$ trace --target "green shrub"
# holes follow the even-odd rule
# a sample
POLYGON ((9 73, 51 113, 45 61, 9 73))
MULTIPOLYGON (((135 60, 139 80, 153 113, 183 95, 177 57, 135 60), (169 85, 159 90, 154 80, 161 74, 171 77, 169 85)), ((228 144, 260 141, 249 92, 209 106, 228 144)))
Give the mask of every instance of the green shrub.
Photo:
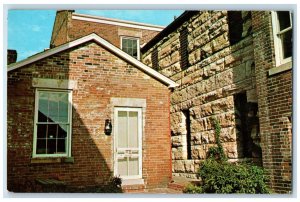
POLYGON ((202 188, 201 186, 197 186, 192 184, 189 184, 184 188, 183 193, 189 193, 193 194, 200 193, 204 193, 202 188))
POLYGON ((267 187, 266 183, 267 179, 262 168, 253 165, 247 164, 229 163, 226 156, 222 145, 220 141, 220 137, 221 127, 218 121, 213 117, 215 132, 216 146, 209 148, 208 153, 208 159, 205 160, 200 167, 198 174, 202 181, 202 186, 198 186, 190 184, 184 189, 184 193, 271 193, 267 187))
POLYGON ((213 159, 208 159, 201 166, 199 171, 199 175, 203 182, 202 188, 204 193, 270 193, 266 185, 266 180, 263 169, 259 167, 247 164, 236 164, 230 163, 225 161, 219 162, 213 159))

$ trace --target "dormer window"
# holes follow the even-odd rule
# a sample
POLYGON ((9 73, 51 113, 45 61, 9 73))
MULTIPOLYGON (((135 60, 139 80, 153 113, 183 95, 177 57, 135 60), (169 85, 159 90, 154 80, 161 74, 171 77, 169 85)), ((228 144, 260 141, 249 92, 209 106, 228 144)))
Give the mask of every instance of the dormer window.
POLYGON ((140 58, 140 47, 139 38, 129 37, 122 36, 121 39, 121 49, 128 54, 135 58, 139 60, 140 58))

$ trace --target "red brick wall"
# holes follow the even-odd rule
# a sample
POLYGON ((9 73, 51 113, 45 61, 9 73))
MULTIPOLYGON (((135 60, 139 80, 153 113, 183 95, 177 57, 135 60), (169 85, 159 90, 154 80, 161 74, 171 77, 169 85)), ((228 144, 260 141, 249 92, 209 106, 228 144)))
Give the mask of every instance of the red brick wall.
POLYGON ((112 114, 113 108, 110 104, 111 97, 126 98, 141 98, 146 100, 146 110, 144 123, 143 146, 143 177, 145 181, 145 188, 158 187, 166 187, 171 177, 170 133, 169 128, 169 92, 168 88, 156 80, 147 76, 142 72, 93 42, 89 42, 81 46, 52 56, 8 73, 8 110, 7 114, 8 126, 8 191, 26 191, 26 182, 30 182, 37 178, 58 178, 73 186, 85 186, 105 183, 113 171, 113 135, 107 137, 103 131, 105 119, 109 118, 113 119, 112 114), (32 78, 72 79, 77 81, 77 89, 73 90, 72 147, 72 156, 75 163, 31 164, 33 138, 34 102, 35 90, 32 86, 32 78))
POLYGON ((95 33, 111 43, 115 46, 120 48, 120 38, 119 29, 128 30, 122 33, 122 35, 140 38, 140 45, 146 43, 154 37, 160 31, 156 31, 141 29, 125 27, 114 25, 100 23, 77 20, 72 19, 72 13, 69 11, 59 12, 56 17, 55 23, 53 29, 51 43, 54 47, 70 41, 74 40, 92 33, 95 33))
POLYGON ((291 128, 292 102, 292 71, 290 70, 274 75, 268 77, 268 70, 275 67, 274 48, 271 19, 271 15, 270 11, 261 11, 257 12, 252 12, 254 44, 254 51, 256 71, 257 92, 258 98, 261 141, 263 156, 263 167, 268 171, 270 179, 269 184, 274 191, 280 193, 287 193, 291 191, 292 187, 292 159, 291 155, 292 151, 292 132, 291 128))
POLYGON ((70 23, 72 19, 71 20, 72 15, 72 11, 57 11, 55 21, 53 27, 51 39, 50 43, 50 47, 53 47, 58 46, 65 43, 69 41, 68 32, 70 23))
MULTIPOLYGON (((70 40, 74 40, 76 39, 92 33, 96 33, 97 34, 114 45, 115 46, 120 48, 120 36, 118 31, 120 27, 120 26, 90 22, 78 20, 72 20, 72 22, 71 26, 69 30, 69 34, 70 40)), ((139 35, 141 36, 140 41, 140 45, 146 43, 151 39, 157 34, 160 32, 154 31, 123 27, 123 29, 129 30, 128 31, 125 36, 130 36, 135 37, 135 35, 139 35), (135 33, 137 34, 132 34, 135 33)))

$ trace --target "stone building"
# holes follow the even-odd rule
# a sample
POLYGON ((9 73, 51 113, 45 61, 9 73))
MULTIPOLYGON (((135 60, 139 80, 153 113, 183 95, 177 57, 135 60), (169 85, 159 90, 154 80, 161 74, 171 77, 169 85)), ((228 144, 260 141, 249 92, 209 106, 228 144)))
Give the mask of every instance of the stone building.
POLYGON ((197 178, 196 174, 202 160, 206 159, 208 149, 215 144, 215 137, 213 123, 214 119, 218 120, 222 128, 220 138, 226 154, 230 161, 252 161, 263 166, 267 171, 270 178, 269 184, 274 191, 285 193, 291 191, 291 174, 292 170, 291 147, 292 140, 291 125, 292 99, 292 62, 291 58, 292 52, 291 34, 292 30, 292 20, 290 12, 250 11, 186 11, 145 45, 141 50, 143 62, 159 72, 180 84, 171 95, 172 171, 174 176, 189 178, 197 178))

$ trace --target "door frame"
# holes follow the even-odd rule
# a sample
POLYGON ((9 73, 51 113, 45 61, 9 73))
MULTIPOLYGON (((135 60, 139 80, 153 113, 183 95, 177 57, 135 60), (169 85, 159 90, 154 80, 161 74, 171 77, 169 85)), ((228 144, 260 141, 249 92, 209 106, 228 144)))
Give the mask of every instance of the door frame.
POLYGON ((138 175, 130 176, 122 176, 123 179, 138 179, 142 178, 142 147, 143 127, 143 121, 142 108, 138 107, 114 107, 114 152, 114 176, 116 176, 118 175, 117 146, 117 142, 118 122, 118 111, 124 111, 131 112, 129 111, 138 112, 138 140, 139 148, 138 146, 139 156, 139 173, 138 175))

